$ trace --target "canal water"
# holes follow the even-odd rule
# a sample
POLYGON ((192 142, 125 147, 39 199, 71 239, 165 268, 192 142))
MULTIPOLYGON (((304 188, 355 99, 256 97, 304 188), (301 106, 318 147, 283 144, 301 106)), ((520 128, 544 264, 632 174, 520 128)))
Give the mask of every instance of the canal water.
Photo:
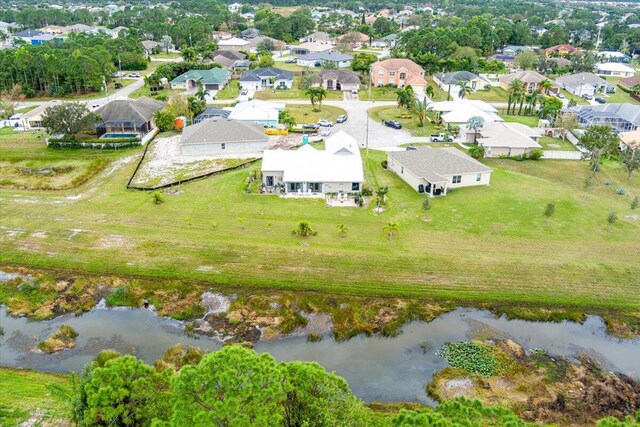
MULTIPOLYGON (((591 316, 582 324, 565 321, 558 323, 534 322, 498 318, 483 310, 459 308, 428 323, 415 321, 404 326, 401 334, 394 338, 384 338, 359 336, 345 342, 335 342, 328 334, 321 342, 309 343, 303 336, 257 342, 254 347, 257 352, 269 352, 279 361, 301 360, 314 361, 346 378, 355 394, 366 401, 414 401, 432 404, 425 391, 425 386, 436 372, 447 365, 435 353, 444 343, 480 337, 510 338, 527 349, 545 349, 551 354, 572 357, 584 354, 599 362, 604 369, 620 372, 640 379, 640 339, 624 340, 612 337, 606 333, 604 323, 600 317, 591 316)), ((214 350, 222 347, 219 342, 207 337, 197 339, 184 335, 182 322, 161 317, 146 309, 111 308, 99 307, 79 317, 68 315, 48 321, 31 322, 24 318, 14 318, 7 315, 5 306, 0 308, 0 324, 5 331, 0 340, 0 365, 29 368, 45 371, 79 371, 103 349, 114 349, 124 353, 131 353, 151 364, 169 348, 178 343, 199 347, 204 350, 214 350), (68 324, 79 333, 75 348, 52 355, 46 355, 33 350, 37 342, 46 338, 62 324, 68 324)))

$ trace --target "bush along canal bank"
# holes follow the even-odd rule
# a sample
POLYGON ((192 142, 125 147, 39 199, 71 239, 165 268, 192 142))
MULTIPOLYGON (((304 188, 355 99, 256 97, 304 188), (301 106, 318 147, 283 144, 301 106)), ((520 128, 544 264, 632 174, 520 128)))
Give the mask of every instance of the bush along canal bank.
POLYGON ((28 269, 10 266, 0 267, 0 304, 6 304, 8 315, 44 321, 65 314, 79 315, 88 312, 101 302, 107 307, 148 307, 159 315, 185 321, 185 331, 191 334, 205 335, 229 342, 255 342, 260 339, 270 339, 291 335, 306 335, 312 341, 318 339, 318 334, 332 333, 335 340, 344 341, 360 334, 393 337, 400 333, 403 325, 412 320, 428 321, 459 306, 466 306, 489 310, 497 316, 505 315, 509 319, 551 322, 566 320, 583 323, 590 314, 602 317, 610 334, 627 339, 640 335, 640 312, 632 309, 612 311, 595 308, 587 312, 569 307, 542 307, 443 300, 429 300, 410 298, 388 298, 323 294, 307 291, 293 292, 271 292, 262 289, 230 288, 203 283, 190 283, 107 276, 87 276, 75 272, 28 269))

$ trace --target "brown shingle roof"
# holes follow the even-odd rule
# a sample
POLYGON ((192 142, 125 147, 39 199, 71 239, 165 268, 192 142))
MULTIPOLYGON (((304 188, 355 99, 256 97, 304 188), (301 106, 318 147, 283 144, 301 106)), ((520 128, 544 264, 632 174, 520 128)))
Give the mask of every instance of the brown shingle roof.
POLYGON ((622 78, 619 80, 619 84, 629 89, 632 89, 635 85, 640 84, 640 76, 633 76, 635 77, 630 77, 622 78))
POLYGON ((373 66, 379 66, 389 71, 396 71, 402 68, 404 68, 412 72, 422 72, 424 71, 421 66, 412 61, 408 59, 398 58, 394 58, 390 59, 387 59, 383 61, 379 61, 373 64, 373 66))
POLYGON ((447 180, 447 176, 462 174, 492 172, 492 170, 483 164, 467 155, 452 147, 439 148, 421 147, 416 150, 389 152, 388 155, 397 161, 405 168, 415 175, 426 179, 430 182, 443 182, 447 180))

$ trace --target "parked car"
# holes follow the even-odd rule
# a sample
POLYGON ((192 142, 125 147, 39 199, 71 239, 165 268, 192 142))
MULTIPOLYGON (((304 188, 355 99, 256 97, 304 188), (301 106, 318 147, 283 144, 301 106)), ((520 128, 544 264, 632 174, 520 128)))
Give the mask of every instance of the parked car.
POLYGON ((359 92, 357 87, 353 87, 355 88, 352 88, 351 93, 357 95, 358 93, 359 92))
POLYGON ((331 127, 322 127, 320 131, 320 135, 323 136, 329 136, 331 132, 331 127))
POLYGON ((245 96, 248 95, 248 89, 242 89, 240 93, 241 96, 245 96))
POLYGON ((142 76, 138 73, 130 73, 129 76, 131 78, 139 78, 142 76))
POLYGON ((603 97, 597 97, 593 100, 596 100, 594 101, 600 104, 605 104, 606 102, 605 98, 603 97))
POLYGON ((413 151, 419 149, 415 146, 407 146, 406 149, 406 151, 413 151))
POLYGON ((93 111, 94 111, 100 108, 101 106, 101 104, 93 104, 92 106, 91 104, 90 110, 93 111))
POLYGON ((343 123, 347 121, 347 116, 345 115, 339 115, 336 119, 336 123, 343 123))
POLYGON ((285 63, 295 63, 297 62, 297 58, 295 57, 288 57, 285 59, 285 63))
POLYGON ((319 128, 318 124, 312 123, 306 123, 308 124, 303 124, 302 127, 304 129, 317 129, 319 128))
POLYGON ((594 97, 588 94, 584 94, 580 96, 582 97, 582 98, 586 100, 592 100, 593 98, 594 97))
POLYGON ((431 142, 449 142, 453 141, 453 137, 452 136, 445 133, 440 133, 438 134, 432 134, 430 137, 431 142))
POLYGON ((558 92, 556 96, 560 99, 564 99, 566 98, 565 95, 560 92, 558 92))
POLYGON ((397 121, 393 120, 386 120, 382 123, 386 126, 389 127, 396 129, 400 129, 402 128, 402 124, 397 121))
POLYGON ((332 127, 333 125, 330 121, 323 119, 322 119, 317 122, 318 126, 325 127, 332 127))
POLYGON ((120 83, 115 83, 114 85, 115 89, 122 89, 123 87, 124 86, 120 83))

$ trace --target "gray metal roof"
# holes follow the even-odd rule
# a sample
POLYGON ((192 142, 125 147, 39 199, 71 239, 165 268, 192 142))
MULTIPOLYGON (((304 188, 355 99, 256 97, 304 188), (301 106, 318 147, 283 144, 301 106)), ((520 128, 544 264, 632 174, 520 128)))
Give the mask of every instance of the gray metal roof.
POLYGON ((209 106, 201 113, 194 119, 194 123, 196 124, 206 120, 213 119, 228 118, 230 114, 230 110, 225 110, 221 108, 213 106, 209 106))
POLYGON ((493 170, 455 148, 451 147, 439 148, 421 147, 416 150, 389 152, 389 156, 391 157, 416 176, 423 178, 432 183, 447 181, 448 176, 464 174, 490 172, 493 170))
POLYGON ((576 87, 582 84, 589 84, 593 86, 613 86, 605 80, 593 73, 585 72, 564 76, 556 78, 556 82, 561 85, 566 85, 572 87, 576 87))
POLYGON ((264 126, 231 119, 211 120, 206 120, 200 123, 185 127, 181 139, 181 144, 186 145, 193 144, 216 143, 268 142, 268 137, 264 132, 264 126))
POLYGON ((240 81, 259 81, 265 79, 274 78, 278 80, 293 80, 293 72, 284 70, 277 68, 257 68, 247 72, 241 76, 240 81))
POLYGON ((354 58, 350 55, 333 52, 319 52, 317 53, 311 53, 301 56, 297 59, 304 60, 308 60, 310 61, 315 60, 338 61, 349 61, 354 58))
MULTIPOLYGON (((450 85, 455 85, 462 81, 463 82, 467 82, 476 79, 487 80, 475 74, 468 71, 462 71, 457 71, 446 73, 437 73, 435 76, 436 78, 445 84, 450 85)), ((488 85, 490 81, 486 81, 488 85)))

